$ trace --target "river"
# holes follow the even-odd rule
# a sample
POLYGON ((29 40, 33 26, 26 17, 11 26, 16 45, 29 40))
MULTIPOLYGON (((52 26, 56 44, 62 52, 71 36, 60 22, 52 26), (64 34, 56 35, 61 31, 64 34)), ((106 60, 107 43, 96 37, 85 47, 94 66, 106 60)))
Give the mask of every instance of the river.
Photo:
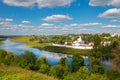
MULTIPOLYGON (((3 41, 5 43, 2 45, 0 45, 0 48, 5 50, 8 51, 15 53, 13 54, 18 54, 19 55, 23 53, 24 53, 25 49, 26 50, 33 52, 36 56, 37 57, 41 57, 42 56, 46 57, 48 61, 50 64, 51 65, 53 66, 57 64, 58 62, 59 64, 59 62, 62 57, 66 57, 68 55, 64 54, 51 52, 40 50, 36 48, 27 47, 25 44, 26 43, 23 43, 13 42, 8 39, 7 39, 3 41)), ((105 68, 104 66, 105 70, 109 68, 110 66, 110 61, 104 60, 105 61, 101 61, 105 64, 105 68)), ((84 58, 84 64, 88 64, 88 58, 84 58)), ((73 58, 69 57, 68 58, 69 65, 71 63, 72 59, 73 58)))
MULTIPOLYGON (((50 64, 52 65, 56 65, 62 57, 66 57, 68 55, 64 54, 51 52, 40 50, 36 48, 27 47, 24 43, 13 42, 8 39, 7 39, 3 41, 5 43, 2 45, 0 45, 0 48, 5 50, 8 51, 12 52, 19 55, 23 53, 24 53, 25 50, 28 50, 32 52, 37 56, 35 57, 41 57, 42 56, 46 57, 50 64)), ((88 59, 86 58, 84 58, 85 65, 86 64, 88 63, 88 59)), ((72 58, 70 57, 68 57, 68 62, 71 63, 72 58)))

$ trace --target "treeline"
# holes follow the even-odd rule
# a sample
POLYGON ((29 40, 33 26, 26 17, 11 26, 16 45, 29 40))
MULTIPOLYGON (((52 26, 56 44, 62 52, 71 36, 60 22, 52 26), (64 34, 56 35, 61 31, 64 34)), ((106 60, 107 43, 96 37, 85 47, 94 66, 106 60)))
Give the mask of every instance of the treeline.
POLYGON ((70 65, 69 67, 68 60, 67 58, 61 58, 58 64, 54 66, 51 66, 45 57, 41 57, 37 58, 36 57, 33 53, 29 51, 25 51, 23 54, 19 55, 14 54, 10 52, 7 52, 3 50, 0 50, 0 63, 4 64, 8 66, 18 66, 26 69, 31 70, 42 73, 52 76, 59 79, 66 80, 96 80, 94 79, 99 80, 119 80, 120 78, 120 72, 119 74, 116 70, 110 69, 108 71, 104 71, 103 67, 99 61, 100 56, 98 56, 93 53, 92 57, 90 56, 92 59, 90 62, 90 64, 91 68, 89 70, 84 64, 84 60, 81 56, 77 54, 72 57, 71 67, 70 65), (98 61, 91 61, 95 58, 98 61), (94 57, 97 56, 96 58, 94 57), (94 63, 91 63, 92 62, 94 63))

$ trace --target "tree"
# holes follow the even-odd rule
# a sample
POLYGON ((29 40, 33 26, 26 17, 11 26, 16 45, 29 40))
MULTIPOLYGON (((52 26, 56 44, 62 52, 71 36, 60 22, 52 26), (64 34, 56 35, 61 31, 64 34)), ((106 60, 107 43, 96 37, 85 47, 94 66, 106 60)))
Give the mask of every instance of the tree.
POLYGON ((35 56, 32 52, 28 51, 25 51, 21 56, 22 60, 20 66, 23 68, 29 69, 33 70, 34 69, 35 61, 36 60, 35 56))
POLYGON ((106 74, 109 79, 110 80, 120 80, 120 73, 117 71, 113 69, 110 69, 106 71, 106 74))
POLYGON ((47 74, 49 73, 50 67, 48 64, 41 64, 41 65, 38 71, 42 73, 47 74))
POLYGON ((14 66, 18 66, 18 65, 20 61, 20 60, 19 56, 16 55, 10 52, 7 52, 7 55, 6 55, 4 60, 4 64, 14 66))
POLYGON ((101 43, 101 37, 97 34, 93 36, 93 40, 92 41, 94 44, 93 48, 95 49, 99 49, 98 48, 101 43))
POLYGON ((87 78, 88 78, 90 74, 88 68, 87 70, 86 66, 82 66, 84 67, 80 67, 80 68, 77 72, 68 74, 64 79, 65 80, 87 80, 87 78))
POLYGON ((36 65, 38 68, 38 70, 39 72, 48 74, 50 69, 50 65, 46 58, 45 57, 41 57, 36 60, 36 65))
POLYGON ((118 46, 112 50, 112 67, 119 71, 120 73, 120 46, 118 46))
POLYGON ((93 73, 102 73, 100 74, 104 73, 104 66, 101 62, 101 56, 102 58, 101 52, 94 50, 92 50, 89 56, 89 64, 91 67, 90 71, 93 73))
POLYGON ((96 74, 92 74, 85 80, 110 80, 105 76, 107 75, 96 74))
POLYGON ((59 64, 54 66, 50 69, 49 75, 53 76, 53 77, 62 79, 64 76, 64 69, 62 65, 59 64))
POLYGON ((61 58, 59 64, 63 67, 64 71, 63 75, 66 76, 68 74, 69 70, 69 66, 67 58, 61 58))
POLYGON ((101 64, 102 53, 100 52, 101 44, 101 37, 97 34, 93 36, 93 41, 94 45, 92 50, 91 51, 89 55, 89 64, 91 67, 90 71, 93 73, 102 73, 100 74, 104 73, 104 67, 102 63, 101 64))
POLYGON ((82 66, 84 66, 84 60, 79 54, 75 54, 72 58, 72 71, 75 72, 78 70, 80 70, 78 69, 82 66))
POLYGON ((8 53, 4 50, 0 49, 0 63, 4 63, 5 57, 7 54, 8 53))

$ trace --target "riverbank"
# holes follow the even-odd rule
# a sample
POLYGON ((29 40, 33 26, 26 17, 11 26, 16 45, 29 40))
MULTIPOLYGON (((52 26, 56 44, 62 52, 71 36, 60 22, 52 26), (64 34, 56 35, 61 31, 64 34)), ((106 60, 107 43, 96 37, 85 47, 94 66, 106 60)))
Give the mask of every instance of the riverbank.
POLYGON ((0 41, 0 45, 4 44, 4 43, 0 41))
POLYGON ((18 42, 24 42, 28 47, 32 47, 37 48, 41 50, 43 50, 51 52, 61 53, 69 55, 79 54, 85 56, 89 55, 90 50, 88 49, 76 49, 64 47, 54 46, 53 47, 52 43, 40 43, 36 41, 31 41, 29 40, 33 37, 29 36, 26 36, 22 37, 18 37, 10 38, 11 41, 18 42))

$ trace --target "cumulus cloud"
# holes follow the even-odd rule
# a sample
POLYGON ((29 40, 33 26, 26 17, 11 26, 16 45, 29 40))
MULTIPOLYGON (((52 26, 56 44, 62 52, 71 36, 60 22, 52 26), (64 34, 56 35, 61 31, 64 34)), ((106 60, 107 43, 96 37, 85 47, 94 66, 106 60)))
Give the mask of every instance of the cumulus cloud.
POLYGON ((44 23, 39 26, 41 27, 54 27, 56 25, 52 24, 44 23))
POLYGON ((110 9, 98 15, 98 17, 107 18, 120 18, 120 8, 113 8, 111 9, 110 9))
POLYGON ((12 22, 14 20, 10 18, 6 18, 5 21, 12 22))
POLYGON ((9 18, 0 18, 0 26, 8 26, 12 25, 13 19, 9 18))
POLYGON ((101 27, 106 28, 113 28, 116 29, 114 28, 120 29, 120 25, 105 25, 101 27))
POLYGON ((37 4, 39 8, 47 7, 51 7, 64 6, 68 6, 75 0, 3 0, 4 3, 9 5, 12 6, 16 6, 29 7, 35 6, 35 4, 37 4))
POLYGON ((114 6, 120 6, 120 0, 90 0, 89 5, 92 6, 106 6, 104 5, 111 6, 109 5, 114 6))
POLYGON ((112 20, 110 21, 112 22, 120 22, 120 20, 114 20, 116 19, 112 20))
POLYGON ((47 16, 46 18, 42 19, 43 21, 54 22, 65 22, 73 19, 67 15, 62 15, 58 14, 58 15, 47 16))
POLYGON ((25 20, 24 20, 20 23, 25 24, 30 24, 32 22, 25 20))
POLYGON ((92 23, 80 24, 80 26, 84 27, 97 26, 101 26, 102 24, 103 23, 94 22, 96 23, 92 23))

